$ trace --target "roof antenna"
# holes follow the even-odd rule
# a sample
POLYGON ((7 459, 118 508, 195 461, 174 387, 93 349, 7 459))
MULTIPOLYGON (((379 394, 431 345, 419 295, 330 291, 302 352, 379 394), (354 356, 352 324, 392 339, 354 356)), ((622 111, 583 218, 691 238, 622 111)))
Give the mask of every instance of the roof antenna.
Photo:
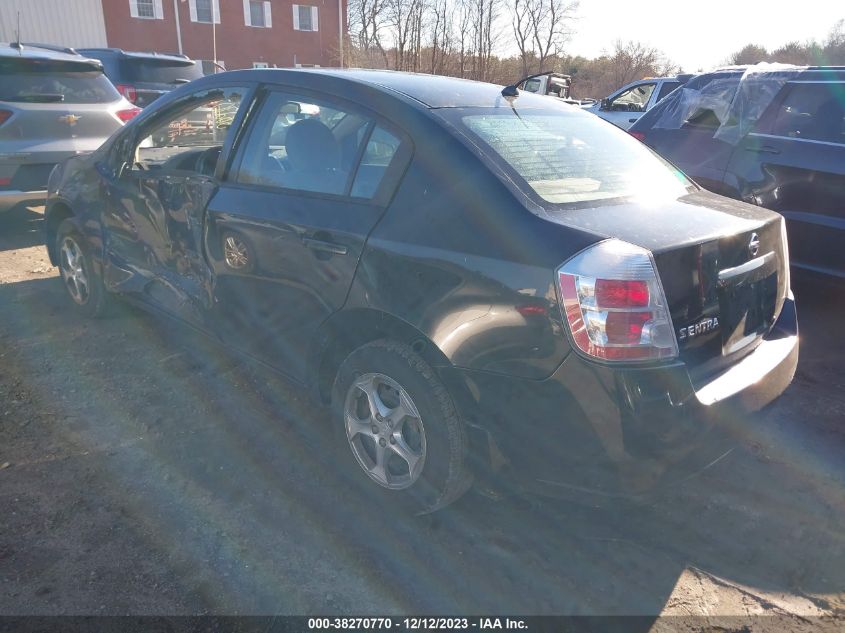
POLYGON ((20 55, 22 55, 22 48, 20 30, 20 10, 17 11, 17 20, 16 41, 10 45, 17 49, 20 55))

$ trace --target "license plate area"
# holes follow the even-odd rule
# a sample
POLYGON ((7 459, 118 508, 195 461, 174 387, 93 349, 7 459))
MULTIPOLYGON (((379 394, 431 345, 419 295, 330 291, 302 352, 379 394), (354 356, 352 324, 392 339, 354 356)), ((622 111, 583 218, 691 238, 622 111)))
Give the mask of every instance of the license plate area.
POLYGON ((729 355, 751 344, 767 332, 773 324, 777 304, 778 290, 778 277, 776 269, 774 271, 764 257, 762 263, 741 274, 725 275, 720 273, 719 287, 720 323, 722 334, 722 355, 729 355))

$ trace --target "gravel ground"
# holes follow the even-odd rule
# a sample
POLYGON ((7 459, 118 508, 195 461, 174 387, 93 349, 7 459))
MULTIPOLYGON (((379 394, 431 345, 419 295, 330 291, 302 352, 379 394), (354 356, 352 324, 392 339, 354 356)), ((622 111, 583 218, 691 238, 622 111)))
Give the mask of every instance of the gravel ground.
POLYGON ((741 422, 741 448, 720 464, 652 508, 602 509, 538 499, 494 500, 474 492, 434 516, 404 519, 373 513, 339 477, 325 449, 326 414, 288 384, 227 354, 204 338, 126 307, 103 321, 84 321, 73 315, 40 241, 38 210, 20 210, 0 216, 0 614, 381 614, 418 613, 782 615, 796 631, 820 615, 845 616, 845 368, 843 364, 845 291, 803 284, 798 290, 803 352, 796 381, 784 396, 762 414, 741 422))

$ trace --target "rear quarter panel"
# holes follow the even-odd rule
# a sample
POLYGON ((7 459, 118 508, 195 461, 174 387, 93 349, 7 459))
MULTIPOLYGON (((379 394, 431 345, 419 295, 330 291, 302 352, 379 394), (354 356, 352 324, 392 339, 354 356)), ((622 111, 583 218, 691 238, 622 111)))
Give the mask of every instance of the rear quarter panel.
POLYGON ((570 350, 564 331, 554 285, 554 271, 564 260, 597 239, 579 231, 550 224, 528 211, 468 148, 433 121, 415 134, 417 151, 393 201, 367 242, 348 303, 347 308, 373 308, 395 315, 425 334, 455 366, 539 379, 550 376, 570 350), (419 142, 419 133, 425 134, 426 143, 419 142))

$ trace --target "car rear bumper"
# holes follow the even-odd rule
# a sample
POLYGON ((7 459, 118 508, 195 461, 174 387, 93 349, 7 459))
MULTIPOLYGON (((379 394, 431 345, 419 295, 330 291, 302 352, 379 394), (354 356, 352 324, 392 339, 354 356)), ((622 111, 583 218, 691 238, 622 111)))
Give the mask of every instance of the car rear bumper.
POLYGON ((595 364, 573 353, 569 355, 554 374, 543 382, 452 368, 443 372, 470 427, 477 468, 483 467, 535 491, 569 496, 573 493, 633 497, 652 494, 708 468, 747 437, 749 416, 774 400, 788 387, 796 370, 799 348, 795 301, 788 299, 774 328, 755 350, 730 368, 700 384, 694 384, 684 363, 652 368, 624 369, 595 364))
POLYGON ((35 204, 42 204, 46 201, 47 195, 47 190, 28 191, 12 190, 0 190, 0 210, 5 210, 15 206, 21 203, 29 202, 35 204))

